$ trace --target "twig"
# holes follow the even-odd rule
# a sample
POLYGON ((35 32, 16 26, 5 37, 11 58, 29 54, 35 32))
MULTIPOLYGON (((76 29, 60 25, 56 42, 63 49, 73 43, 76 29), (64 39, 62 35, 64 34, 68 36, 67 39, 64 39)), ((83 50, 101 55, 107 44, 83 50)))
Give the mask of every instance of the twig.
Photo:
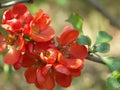
POLYGON ((89 55, 88 56, 86 59, 91 61, 96 62, 101 64, 105 64, 100 57, 89 55))
POLYGON ((102 5, 95 0, 85 0, 92 5, 94 7, 100 12, 108 19, 110 20, 110 23, 118 28, 120 28, 120 21, 118 20, 113 16, 106 10, 105 9, 102 5))
POLYGON ((20 3, 32 3, 34 1, 32 0, 18 0, 16 1, 12 1, 5 3, 0 3, 0 8, 4 8, 7 7, 20 3))

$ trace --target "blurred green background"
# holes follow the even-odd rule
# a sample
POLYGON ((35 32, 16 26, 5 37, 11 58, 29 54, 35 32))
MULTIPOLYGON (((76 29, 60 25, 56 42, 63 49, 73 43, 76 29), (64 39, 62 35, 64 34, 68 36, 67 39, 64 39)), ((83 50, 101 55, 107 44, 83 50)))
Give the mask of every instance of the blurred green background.
MULTIPOLYGON (((110 42, 111 46, 111 49, 109 53, 104 54, 106 57, 107 55, 110 56, 119 57, 120 59, 120 46, 119 48, 120 42, 120 29, 117 28, 111 25, 108 19, 107 19, 98 11, 85 0, 34 0, 34 3, 30 4, 26 4, 33 15, 35 13, 40 9, 43 9, 45 12, 51 16, 51 21, 52 19, 51 25, 55 30, 57 34, 59 34, 63 27, 67 25, 71 25, 70 23, 66 22, 66 21, 71 14, 72 12, 76 12, 83 17, 84 21, 83 26, 83 30, 85 34, 91 37, 93 43, 94 43, 96 35, 99 30, 103 30, 107 32, 111 35, 113 36, 113 40, 110 42)), ((110 74, 108 68, 104 65, 103 65, 86 60, 85 61, 85 66, 82 73, 80 77, 76 78, 74 78, 72 83, 70 87, 66 88, 62 88, 59 86, 55 86, 57 87, 53 90, 109 90, 106 85, 105 81, 107 77, 109 77, 110 74)), ((27 84, 24 78, 24 77, 23 73, 24 69, 18 70, 20 71, 15 71, 12 73, 11 74, 6 71, 8 71, 8 67, 7 66, 3 64, 3 57, 4 56, 0 55, 0 90, 39 90, 33 85, 27 84)), ((120 20, 120 8, 119 3, 120 5, 120 0, 97 0, 99 3, 103 5, 103 6, 108 12, 119 20, 120 20)), ((0 23, 1 21, 2 15, 5 10, 9 8, 1 8, 0 11, 0 23)), ((11 0, 6 0, 2 1, 0 0, 0 2, 7 2, 11 0)))

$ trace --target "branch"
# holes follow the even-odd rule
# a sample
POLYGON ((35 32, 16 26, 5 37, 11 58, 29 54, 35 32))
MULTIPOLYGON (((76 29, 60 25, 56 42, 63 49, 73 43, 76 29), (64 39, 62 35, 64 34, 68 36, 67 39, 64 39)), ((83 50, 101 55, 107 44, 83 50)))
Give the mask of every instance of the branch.
POLYGON ((32 3, 34 1, 32 0, 18 0, 16 1, 12 1, 5 3, 0 3, 0 8, 4 8, 7 7, 20 3, 32 3))
POLYGON ((86 59, 91 61, 96 62, 101 64, 105 64, 100 57, 89 55, 88 56, 86 59))
POLYGON ((95 0, 85 0, 89 3, 94 7, 100 12, 108 19, 109 19, 110 23, 118 28, 120 28, 120 21, 118 20, 108 12, 107 13, 107 9, 106 11, 105 8, 95 0))

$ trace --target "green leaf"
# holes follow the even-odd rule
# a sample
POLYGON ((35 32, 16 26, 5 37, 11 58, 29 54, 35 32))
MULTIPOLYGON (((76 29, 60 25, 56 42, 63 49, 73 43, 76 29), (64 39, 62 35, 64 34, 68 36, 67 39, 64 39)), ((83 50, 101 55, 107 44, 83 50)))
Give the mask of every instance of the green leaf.
POLYGON ((97 38, 95 44, 104 43, 108 42, 112 40, 112 36, 108 34, 108 33, 103 31, 99 31, 98 36, 97 34, 97 38))
POLYGON ((107 65, 111 72, 112 70, 112 72, 115 71, 119 71, 120 73, 120 59, 113 57, 101 57, 101 58, 106 65, 107 65))
POLYGON ((112 75, 116 80, 117 78, 117 80, 120 84, 120 72, 116 71, 115 70, 112 74, 112 75))
POLYGON ((79 35, 81 36, 77 39, 77 42, 81 45, 86 45, 90 46, 91 44, 91 39, 87 36, 83 35, 79 35))
POLYGON ((96 52, 105 53, 109 51, 110 49, 110 45, 107 43, 102 43, 94 47, 93 51, 96 52))
POLYGON ((83 23, 83 19, 76 13, 73 13, 68 19, 67 21, 71 23, 75 29, 76 29, 81 33, 79 34, 83 34, 82 27, 83 23))
POLYGON ((110 90, 116 90, 120 88, 120 83, 112 76, 108 78, 107 81, 107 86, 108 86, 110 90))

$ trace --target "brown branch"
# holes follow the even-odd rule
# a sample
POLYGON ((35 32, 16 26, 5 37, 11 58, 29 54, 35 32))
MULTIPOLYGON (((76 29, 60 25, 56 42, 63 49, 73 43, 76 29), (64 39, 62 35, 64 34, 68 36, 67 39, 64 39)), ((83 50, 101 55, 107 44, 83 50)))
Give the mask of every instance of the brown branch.
POLYGON ((105 64, 100 57, 89 55, 88 56, 86 59, 97 63, 104 64, 105 64))
POLYGON ((12 1, 5 3, 0 3, 0 8, 4 8, 7 7, 20 3, 32 3, 34 1, 32 0, 18 0, 16 1, 12 1))
POLYGON ((106 10, 105 9, 102 5, 95 0, 85 0, 89 3, 101 13, 108 19, 109 19, 110 23, 118 28, 120 28, 120 21, 113 16, 106 10))

